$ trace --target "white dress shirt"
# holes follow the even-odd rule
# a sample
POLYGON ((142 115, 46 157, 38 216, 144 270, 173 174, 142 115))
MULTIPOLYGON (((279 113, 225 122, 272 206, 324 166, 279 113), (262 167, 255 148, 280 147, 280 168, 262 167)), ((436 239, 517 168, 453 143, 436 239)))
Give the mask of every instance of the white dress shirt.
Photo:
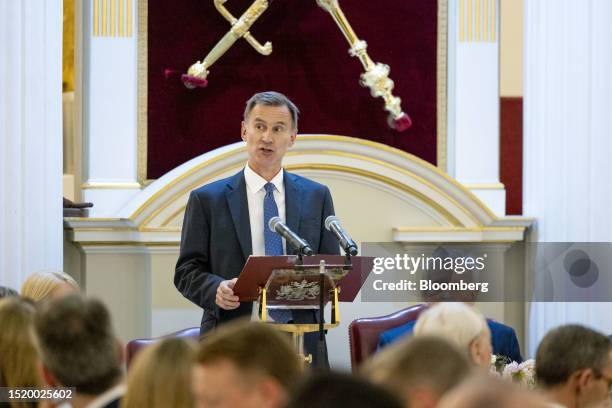
MULTIPOLYGON (((108 390, 98 396, 87 405, 86 408, 100 408, 105 406, 111 402, 119 398, 124 396, 127 390, 125 383, 121 383, 108 390)), ((72 408, 72 404, 70 400, 61 403, 57 408, 72 408)))
MULTIPOLYGON (((269 227, 264 225, 264 216, 263 201, 266 193, 264 187, 268 182, 249 167, 248 162, 244 171, 249 213, 252 248, 252 254, 259 256, 265 255, 264 229, 269 227)), ((284 171, 282 168, 270 182, 276 186, 273 195, 278 208, 279 218, 285 223, 285 193, 283 179, 284 175, 284 171)), ((286 253, 286 244, 283 238, 283 253, 286 253)))
MULTIPOLYGON (((252 248, 252 254, 259 256, 265 255, 264 229, 269 227, 264 225, 264 216, 263 201, 266 193, 264 187, 268 181, 263 178, 252 170, 247 163, 244 171, 249 212, 252 248)), ((285 193, 283 179, 284 175, 284 171, 282 168, 270 182, 276 187, 273 194, 278 209, 279 217, 285 223, 285 193)), ((259 301, 254 301, 252 311, 251 320, 255 321, 259 320, 258 312, 259 308, 259 301)), ((283 253, 286 253, 286 244, 285 239, 282 239, 283 249, 283 253)), ((271 317, 267 316, 269 321, 274 321, 271 317)))

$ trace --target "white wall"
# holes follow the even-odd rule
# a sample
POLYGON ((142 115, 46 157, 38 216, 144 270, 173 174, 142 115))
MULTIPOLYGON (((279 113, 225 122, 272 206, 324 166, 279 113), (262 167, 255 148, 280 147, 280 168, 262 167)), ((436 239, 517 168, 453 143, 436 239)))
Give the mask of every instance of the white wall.
MULTIPOLYGON (((525 30, 524 209, 525 215, 538 218, 535 240, 556 242, 593 241, 612 242, 612 40, 612 27, 608 21, 612 11, 612 3, 607 0, 587 0, 578 2, 570 0, 539 0, 525 2, 525 30)), ((577 322, 595 327, 608 334, 612 332, 612 319, 609 313, 610 304, 542 303, 532 305, 529 344, 529 351, 532 355, 540 339, 550 328, 563 323, 577 322)))
POLYGON ((37 269, 62 269, 62 94, 62 2, 47 0, 0 0, 0 284, 19 289, 26 276, 37 269))

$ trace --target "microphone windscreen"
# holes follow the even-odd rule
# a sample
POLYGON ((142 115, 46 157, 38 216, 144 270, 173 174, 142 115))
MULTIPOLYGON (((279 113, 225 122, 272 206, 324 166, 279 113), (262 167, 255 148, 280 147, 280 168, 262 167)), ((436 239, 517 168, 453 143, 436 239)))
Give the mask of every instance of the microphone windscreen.
POLYGON ((324 223, 325 227, 328 231, 332 231, 330 230, 331 226, 331 223, 338 220, 337 216, 331 215, 326 218, 324 223))
POLYGON ((276 216, 269 219, 268 225, 269 229, 273 232, 276 232, 276 225, 281 221, 280 217, 276 216))

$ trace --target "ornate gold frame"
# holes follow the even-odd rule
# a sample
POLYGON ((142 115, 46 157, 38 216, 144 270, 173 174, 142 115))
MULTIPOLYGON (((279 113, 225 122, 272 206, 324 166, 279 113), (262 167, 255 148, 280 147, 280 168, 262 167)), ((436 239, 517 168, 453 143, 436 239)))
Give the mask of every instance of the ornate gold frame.
MULTIPOLYGON (((148 46, 148 0, 140 0, 138 4, 138 49, 137 53, 138 67, 138 85, 137 157, 137 172, 138 182, 144 186, 150 184, 153 180, 147 178, 147 80, 148 68, 147 64, 148 46)), ((437 138, 437 167, 446 173, 447 168, 447 75, 448 9, 447 0, 438 0, 437 61, 437 127, 438 131, 437 138)))
POLYGON ((147 178, 147 154, 148 138, 147 115, 148 88, 147 84, 148 76, 148 0, 138 1, 138 37, 137 41, 138 45, 137 54, 137 76, 138 80, 137 87, 137 180, 142 185, 147 185, 152 181, 147 178))

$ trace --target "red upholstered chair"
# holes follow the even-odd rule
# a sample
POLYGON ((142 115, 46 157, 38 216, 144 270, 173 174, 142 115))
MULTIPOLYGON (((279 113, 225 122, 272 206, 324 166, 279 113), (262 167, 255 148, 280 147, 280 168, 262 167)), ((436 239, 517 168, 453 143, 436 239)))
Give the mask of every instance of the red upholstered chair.
POLYGON ((355 319, 349 326, 349 338, 352 370, 356 370, 360 364, 376 351, 380 336, 383 332, 417 319, 421 312, 425 310, 427 306, 423 304, 412 306, 385 316, 355 319))
POLYGON ((135 339, 128 342, 126 349, 126 365, 128 369, 133 359, 137 353, 147 346, 166 338, 180 337, 181 338, 189 338, 198 341, 200 336, 200 327, 192 327, 175 332, 167 335, 154 338, 144 339, 135 339))

